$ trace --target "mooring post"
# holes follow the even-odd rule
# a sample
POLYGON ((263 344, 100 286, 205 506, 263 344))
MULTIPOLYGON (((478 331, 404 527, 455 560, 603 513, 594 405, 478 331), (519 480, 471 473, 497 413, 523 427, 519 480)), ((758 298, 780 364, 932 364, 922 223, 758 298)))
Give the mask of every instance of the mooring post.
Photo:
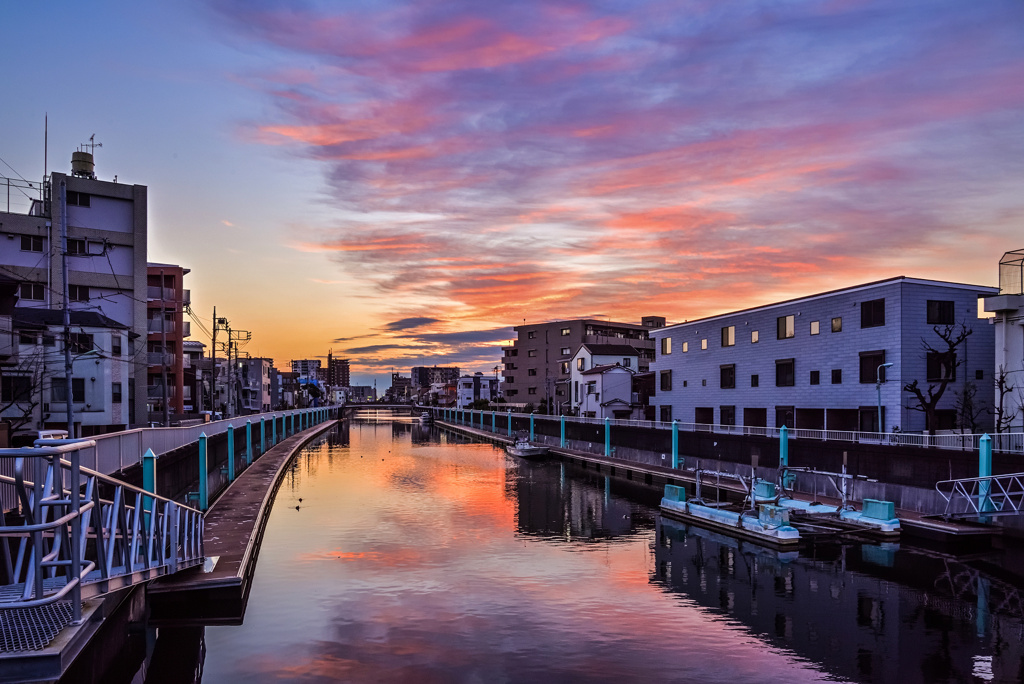
POLYGON ((208 485, 207 481, 208 477, 208 438, 204 431, 199 438, 199 506, 200 510, 205 512, 208 507, 208 485))
POLYGON ((678 441, 679 437, 678 426, 678 420, 672 420, 672 438, 671 442, 672 446, 672 469, 679 469, 679 460, 678 441))
MULTIPOLYGON (((986 433, 979 440, 979 478, 988 478, 992 476, 993 460, 992 438, 986 433)), ((985 480, 978 483, 979 512, 986 512, 991 511, 995 508, 991 499, 991 480, 985 480)), ((990 522, 991 516, 981 516, 980 521, 984 523, 990 522)))
POLYGON ((565 416, 561 414, 560 419, 560 447, 564 448, 566 444, 566 425, 565 416))
POLYGON ((230 423, 227 427, 227 436, 228 462, 227 466, 228 470, 228 481, 232 482, 234 478, 235 470, 234 429, 230 423))
POLYGON ((252 434, 252 423, 251 419, 247 419, 246 424, 246 466, 251 465, 253 458, 253 452, 252 445, 253 447, 252 434))
POLYGON ((604 423, 604 434, 605 438, 604 455, 607 457, 609 457, 611 453, 610 436, 610 418, 605 416, 604 423))
POLYGON ((535 425, 534 414, 535 413, 531 412, 530 417, 529 438, 531 442, 534 440, 535 432, 535 425))

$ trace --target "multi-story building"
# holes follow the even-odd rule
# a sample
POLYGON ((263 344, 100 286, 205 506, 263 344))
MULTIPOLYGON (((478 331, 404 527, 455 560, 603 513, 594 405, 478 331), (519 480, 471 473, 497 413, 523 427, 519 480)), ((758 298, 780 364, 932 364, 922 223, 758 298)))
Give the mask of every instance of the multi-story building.
POLYGON ((998 293, 995 288, 901 277, 884 280, 652 330, 658 353, 650 368, 657 373, 655 396, 659 420, 711 424, 871 431, 945 429, 988 429, 992 418, 985 413, 992 386, 994 328, 987 319, 978 319, 978 299, 998 293), (925 393, 946 387, 940 401, 933 408, 934 424, 929 425, 918 401, 904 387, 915 382, 925 393), (976 389, 972 412, 975 425, 964 425, 964 410, 957 398, 969 396, 976 389), (954 340, 965 329, 972 332, 951 353, 939 334, 950 330, 954 340))
POLYGON ((355 403, 368 403, 377 401, 376 389, 372 386, 351 386, 348 400, 355 403))
POLYGON ((430 367, 413 367, 411 370, 411 378, 414 386, 423 388, 428 387, 436 383, 454 383, 460 378, 460 369, 457 367, 444 367, 432 366, 430 367))
POLYGON ((632 378, 639 364, 639 353, 634 347, 624 344, 582 344, 570 360, 563 362, 563 371, 568 372, 570 380, 568 386, 571 390, 570 395, 560 408, 572 414, 593 417, 617 417, 628 418, 632 412, 632 378), (625 374, 617 372, 616 368, 625 370, 625 374))
POLYGON ((183 373, 184 379, 183 394, 184 402, 183 407, 185 413, 195 413, 214 410, 211 400, 212 374, 212 361, 205 356, 205 344, 197 340, 185 340, 182 345, 183 349, 183 373))
POLYGON ((1004 254, 999 263, 999 295, 984 300, 985 311, 994 313, 995 344, 994 375, 995 392, 993 410, 996 422, 995 429, 1000 432, 1024 432, 1024 250, 1015 250, 1004 254))
POLYGON ((128 332, 124 354, 118 362, 125 372, 122 382, 122 409, 127 409, 119 420, 128 426, 146 422, 147 393, 145 387, 148 359, 144 352, 147 333, 147 187, 96 180, 92 154, 79 151, 74 154, 72 175, 54 172, 41 184, 10 179, 9 183, 25 185, 24 192, 37 197, 22 212, 0 211, 0 265, 5 275, 19 281, 20 308, 62 309, 64 288, 62 272, 61 227, 62 217, 66 217, 69 308, 74 311, 97 313, 126 327, 128 332))
POLYGON ((271 381, 270 376, 273 363, 272 359, 255 357, 238 359, 238 382, 240 389, 240 414, 249 415, 272 410, 271 389, 271 381))
POLYGON ((485 376, 481 371, 471 375, 463 375, 457 379, 457 408, 466 408, 475 401, 482 400, 490 402, 496 400, 499 395, 499 383, 497 377, 485 376))
POLYGON ((184 413, 184 338, 190 336, 190 323, 184 320, 184 307, 190 303, 190 291, 183 289, 183 278, 190 270, 174 264, 149 263, 147 267, 147 397, 147 405, 150 421, 162 421, 165 401, 168 417, 184 413))
POLYGON ((646 372, 654 355, 654 347, 649 335, 665 322, 662 317, 645 317, 642 325, 591 319, 578 319, 519 326, 515 327, 517 338, 511 346, 503 347, 502 394, 509 403, 523 405, 553 398, 555 406, 568 400, 569 369, 565 366, 582 344, 627 344, 635 348, 639 354, 637 371, 646 372))
POLYGON ((393 373, 391 386, 388 391, 390 399, 396 401, 408 401, 412 393, 412 378, 403 377, 397 373, 393 373))
POLYGON ((346 388, 350 387, 350 363, 349 359, 340 359, 333 357, 333 350, 328 352, 325 382, 333 389, 346 388))
POLYGON ((308 380, 318 380, 322 364, 321 360, 317 359, 302 359, 300 360, 291 360, 291 366, 292 372, 298 374, 298 377, 308 380))

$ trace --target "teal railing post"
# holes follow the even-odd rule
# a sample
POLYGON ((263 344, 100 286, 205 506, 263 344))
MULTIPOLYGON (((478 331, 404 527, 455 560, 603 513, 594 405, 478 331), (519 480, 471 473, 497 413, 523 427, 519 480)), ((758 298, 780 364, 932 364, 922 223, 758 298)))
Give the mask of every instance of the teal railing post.
POLYGON ((678 439, 678 420, 672 420, 672 438, 671 442, 672 446, 672 469, 679 469, 678 439))
MULTIPOLYGON (((143 490, 157 494, 157 458, 152 449, 148 449, 142 458, 143 468, 143 490)), ((152 510, 152 497, 144 497, 143 509, 152 510)))
POLYGON ((271 436, 271 444, 273 445, 277 443, 277 426, 278 418, 275 413, 271 420, 272 433, 271 436))
POLYGON ((492 419, 492 426, 491 424, 492 429, 491 431, 496 434, 496 411, 492 411, 491 415, 492 419))
POLYGON ((199 441, 199 506, 200 510, 205 512, 208 508, 208 438, 205 432, 200 434, 199 441))
POLYGON ((604 454, 607 458, 611 453, 610 438, 610 418, 605 417, 604 421, 605 433, 605 439, 604 454))
POLYGON ((564 448, 566 444, 566 425, 565 416, 561 414, 560 419, 560 447, 564 448))
POLYGON ((251 419, 247 419, 246 424, 246 466, 251 465, 253 458, 252 423, 251 419))
POLYGON ((507 409, 507 433, 510 438, 512 434, 512 422, 511 409, 507 409))
MULTIPOLYGON (((780 469, 789 466, 788 441, 788 434, 789 430, 784 424, 779 430, 779 435, 780 439, 779 446, 779 463, 780 469)), ((795 475, 787 474, 783 480, 783 486, 790 487, 795 479, 795 475)))
POLYGON ((265 453, 266 447, 266 431, 265 418, 261 416, 260 423, 260 454, 265 453))
POLYGON ((531 411, 530 418, 529 438, 531 442, 534 440, 534 433, 535 435, 534 426, 534 413, 531 411))
POLYGON ((228 468, 228 481, 232 482, 235 475, 235 460, 234 437, 234 432, 233 425, 229 424, 227 428, 228 468))
MULTIPOLYGON (((984 434, 979 440, 979 478, 987 478, 992 476, 993 456, 992 439, 988 434, 984 434)), ((978 508, 980 512, 989 512, 995 509, 991 496, 991 479, 979 482, 978 494, 979 502, 978 508)), ((984 523, 990 522, 991 516, 981 516, 980 521, 984 523)))

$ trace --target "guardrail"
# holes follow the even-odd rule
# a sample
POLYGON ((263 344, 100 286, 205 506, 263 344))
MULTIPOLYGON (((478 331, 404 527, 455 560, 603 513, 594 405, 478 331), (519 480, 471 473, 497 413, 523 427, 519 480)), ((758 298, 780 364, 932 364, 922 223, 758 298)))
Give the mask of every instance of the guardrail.
MULTIPOLYGON (((940 434, 934 435, 900 432, 888 433, 790 428, 788 432, 788 439, 835 441, 868 444, 880 444, 971 451, 977 451, 982 434, 940 434)), ((643 427, 654 429, 671 430, 674 424, 679 431, 758 436, 776 439, 780 438, 780 428, 767 427, 655 421, 628 419, 611 419, 565 416, 566 422, 600 425, 643 427)), ((991 433, 993 452, 1024 454, 1024 433, 991 433)), ((468 421, 471 415, 479 425, 481 414, 488 417, 495 412, 501 415, 508 415, 506 411, 477 410, 428 407, 435 412, 449 411, 454 415, 464 416, 463 420, 468 421)), ((535 420, 561 420, 561 416, 534 414, 511 413, 515 416, 533 416, 535 420)))
POLYGON ((935 484, 935 489, 947 503, 943 516, 949 518, 977 518, 1019 515, 1024 511, 1024 473, 941 481, 935 484))
POLYGON ((81 600, 203 563, 203 517, 199 511, 80 466, 82 450, 96 446, 93 440, 47 440, 47 447, 0 449, 0 460, 14 462, 14 477, 0 476, 0 487, 14 490, 24 521, 18 525, 7 525, 6 516, 0 510, 0 561, 5 572, 4 585, 0 585, 0 608, 33 608, 65 600, 71 601, 74 622, 81 622, 81 600))

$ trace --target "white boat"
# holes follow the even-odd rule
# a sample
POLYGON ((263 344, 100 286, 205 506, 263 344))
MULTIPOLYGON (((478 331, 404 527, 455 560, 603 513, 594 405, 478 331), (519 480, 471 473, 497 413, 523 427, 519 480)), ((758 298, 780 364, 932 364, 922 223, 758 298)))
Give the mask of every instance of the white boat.
POLYGON ((425 411, 420 414, 419 419, 420 423, 424 424, 433 423, 433 415, 430 411, 425 411))
POLYGON ((512 444, 506 446, 506 450, 509 454, 523 458, 530 459, 540 459, 546 456, 548 452, 548 448, 543 446, 537 446, 531 444, 527 435, 523 434, 516 436, 516 441, 512 444))

